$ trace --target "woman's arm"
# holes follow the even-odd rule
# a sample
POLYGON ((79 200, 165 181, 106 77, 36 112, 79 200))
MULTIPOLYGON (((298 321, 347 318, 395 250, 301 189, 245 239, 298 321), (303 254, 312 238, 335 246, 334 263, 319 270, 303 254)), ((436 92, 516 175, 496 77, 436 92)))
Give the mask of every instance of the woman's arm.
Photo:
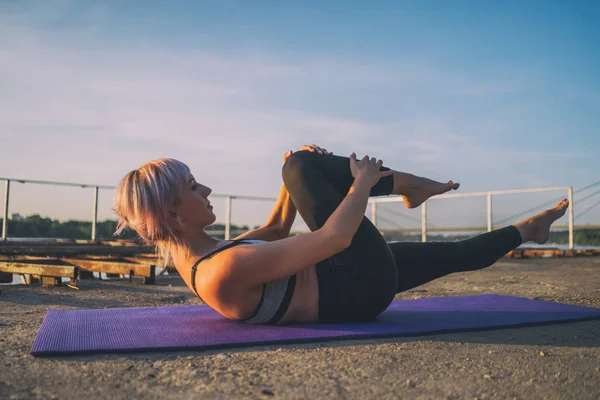
POLYGON ((245 239, 264 240, 270 242, 286 238, 289 234, 296 215, 296 208, 284 184, 282 186, 278 199, 268 220, 262 227, 248 231, 235 238, 236 240, 241 239, 245 239))
POLYGON ((349 246, 355 233, 363 218, 372 185, 366 180, 357 178, 343 201, 329 218, 322 228, 310 233, 290 237, 270 243, 258 244, 250 246, 236 247, 222 254, 222 264, 216 279, 223 295, 230 293, 232 288, 245 288, 280 279, 293 275, 343 250, 349 246))
POLYGON ((297 210, 295 205, 284 183, 282 184, 279 196, 266 225, 277 231, 282 238, 288 237, 296 216, 297 210))

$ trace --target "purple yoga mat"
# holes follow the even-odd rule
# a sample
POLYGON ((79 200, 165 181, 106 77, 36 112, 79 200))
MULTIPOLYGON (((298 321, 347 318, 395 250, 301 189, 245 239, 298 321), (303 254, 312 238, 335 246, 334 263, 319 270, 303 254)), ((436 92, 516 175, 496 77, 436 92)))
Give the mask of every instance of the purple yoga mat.
POLYGON ((600 309, 498 295, 480 295, 474 296, 430 298, 394 301, 376 321, 363 323, 329 323, 295 324, 277 326, 253 325, 228 320, 204 305, 74 310, 49 310, 43 322, 30 353, 36 356, 45 355, 155 351, 187 349, 229 348, 262 344, 293 343, 396 336, 415 336, 437 333, 473 330, 482 330, 589 319, 600 317, 600 309))

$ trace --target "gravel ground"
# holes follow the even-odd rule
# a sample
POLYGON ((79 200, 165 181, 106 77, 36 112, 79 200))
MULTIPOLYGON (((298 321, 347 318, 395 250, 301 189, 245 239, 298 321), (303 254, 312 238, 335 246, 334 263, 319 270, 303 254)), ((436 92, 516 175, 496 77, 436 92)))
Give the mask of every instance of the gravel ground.
MULTIPOLYGON (((80 282, 80 291, 64 287, 44 288, 40 286, 0 286, 0 399, 196 399, 267 398, 386 399, 600 399, 600 320, 524 328, 415 337, 252 347, 243 349, 44 358, 34 358, 28 354, 47 309, 96 308, 199 304, 178 276, 159 277, 155 286, 142 285, 138 282, 85 280, 80 282)), ((600 257, 566 259, 504 260, 483 271, 455 274, 402 294, 396 298, 411 298, 496 293, 589 306, 600 307, 600 257)))

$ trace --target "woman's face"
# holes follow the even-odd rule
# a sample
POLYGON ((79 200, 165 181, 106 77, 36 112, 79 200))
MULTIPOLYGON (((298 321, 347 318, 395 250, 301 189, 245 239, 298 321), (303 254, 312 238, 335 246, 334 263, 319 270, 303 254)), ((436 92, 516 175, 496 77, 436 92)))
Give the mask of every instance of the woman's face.
POLYGON ((212 210, 213 209, 207 197, 213 190, 196 182, 191 174, 184 183, 183 181, 180 197, 180 202, 175 211, 181 216, 184 226, 195 228, 203 228, 210 225, 215 222, 216 217, 212 210))

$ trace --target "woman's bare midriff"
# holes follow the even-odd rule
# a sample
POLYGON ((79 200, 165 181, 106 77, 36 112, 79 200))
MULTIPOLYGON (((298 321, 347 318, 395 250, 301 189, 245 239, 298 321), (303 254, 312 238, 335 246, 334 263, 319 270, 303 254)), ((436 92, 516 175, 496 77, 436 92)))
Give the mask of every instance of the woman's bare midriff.
POLYGON ((316 270, 316 266, 314 264, 296 275, 296 284, 294 293, 288 309, 278 324, 294 322, 314 322, 318 320, 318 282, 316 270))
MULTIPOLYGON (((293 295, 287 310, 278 323, 279 324, 299 322, 314 322, 318 320, 318 282, 315 264, 296 274, 296 283, 293 295)), ((257 307, 262 295, 263 286, 261 285, 247 291, 244 295, 240 295, 238 302, 240 305, 239 314, 237 319, 244 319, 250 317, 257 307)))

